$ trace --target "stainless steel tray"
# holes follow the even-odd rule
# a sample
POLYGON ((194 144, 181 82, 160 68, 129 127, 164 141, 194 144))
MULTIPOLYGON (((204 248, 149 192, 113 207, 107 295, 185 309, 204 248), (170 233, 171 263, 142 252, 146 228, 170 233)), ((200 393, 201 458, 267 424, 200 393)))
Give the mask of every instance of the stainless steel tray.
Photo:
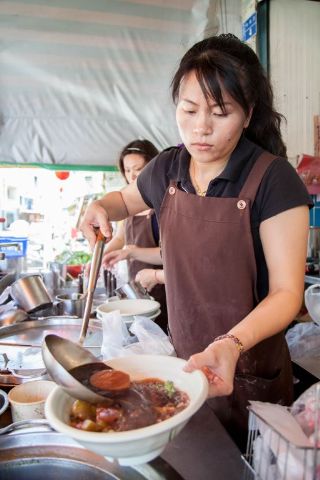
MULTIPOLYGON (((73 341, 78 341, 82 322, 82 318, 77 318, 65 316, 55 316, 46 318, 28 321, 0 328, 0 349, 2 350, 1 342, 6 342, 20 344, 28 344, 40 347, 45 336, 50 333, 53 333, 73 341)), ((96 319, 90 319, 88 331, 84 344, 85 347, 97 346, 101 346, 102 342, 102 326, 100 321, 96 319)))
MULTIPOLYGON (((82 322, 82 318, 77 318, 65 316, 54 316, 41 319, 26 321, 5 327, 0 328, 0 355, 5 354, 11 363, 16 363, 17 355, 19 355, 27 360, 32 364, 31 368, 22 365, 20 368, 14 368, 14 373, 12 373, 12 368, 6 369, 4 365, 0 366, 0 386, 13 386, 28 381, 46 377, 42 375, 44 368, 41 357, 41 346, 44 338, 47 334, 52 333, 76 342, 79 338, 82 322), (41 365, 35 365, 38 361, 41 365)), ((97 358, 100 354, 103 336, 101 322, 96 319, 90 319, 88 332, 84 344, 97 358)))
POLYGON ((34 432, 34 428, 29 434, 25 428, 24 433, 16 433, 12 435, 4 435, 0 437, 0 480, 36 480, 45 478, 49 480, 58 478, 68 478, 68 480, 85 480, 89 479, 98 480, 182 480, 181 476, 167 463, 159 457, 150 463, 134 467, 123 467, 108 461, 103 457, 81 447, 74 441, 58 433, 52 432, 34 432))

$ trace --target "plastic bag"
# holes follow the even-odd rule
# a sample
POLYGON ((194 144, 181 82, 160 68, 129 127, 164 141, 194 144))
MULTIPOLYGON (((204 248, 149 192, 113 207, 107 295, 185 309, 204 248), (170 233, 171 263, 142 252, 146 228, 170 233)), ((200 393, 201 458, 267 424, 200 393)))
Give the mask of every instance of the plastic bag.
POLYGON ((307 322, 303 323, 297 323, 294 327, 290 328, 286 334, 286 339, 292 360, 293 360, 309 355, 315 354, 317 355, 320 349, 320 326, 312 322, 307 322))
POLYGON ((127 326, 120 314, 119 310, 111 312, 102 319, 103 337, 101 352, 103 359, 106 360, 110 358, 138 354, 169 355, 175 355, 174 349, 168 337, 159 326, 147 317, 135 317, 135 318, 128 330, 127 326))
POLYGON ((129 344, 130 340, 130 335, 128 331, 125 323, 120 314, 120 310, 114 310, 107 315, 106 314, 102 320, 103 337, 101 351, 102 359, 106 359, 114 357, 119 356, 119 351, 123 349, 124 346, 129 344))
POLYGON ((136 317, 129 330, 136 336, 138 341, 128 346, 127 349, 132 351, 130 353, 138 353, 151 354, 175 356, 174 348, 168 337, 159 326, 147 317, 136 317))
POLYGON ((320 407, 319 403, 320 399, 320 382, 317 382, 300 395, 300 397, 293 403, 291 411, 292 414, 300 425, 305 434, 307 435, 312 445, 317 444, 318 449, 320 446, 320 407), (318 439, 315 438, 317 434, 318 439))

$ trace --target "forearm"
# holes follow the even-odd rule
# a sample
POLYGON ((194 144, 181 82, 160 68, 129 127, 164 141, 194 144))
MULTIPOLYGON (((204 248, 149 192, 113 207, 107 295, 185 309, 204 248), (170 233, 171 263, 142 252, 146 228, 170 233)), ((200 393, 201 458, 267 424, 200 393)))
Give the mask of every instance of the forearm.
POLYGON ((160 249, 159 247, 149 248, 135 247, 130 253, 130 258, 136 260, 155 265, 162 265, 162 259, 160 253, 160 249))
POLYGON ((124 246, 124 241, 120 238, 116 236, 115 236, 106 244, 104 249, 104 253, 112 252, 113 251, 122 249, 124 246))
POLYGON ((80 229, 89 242, 91 247, 94 248, 96 237, 94 226, 100 227, 100 231, 108 241, 112 238, 112 231, 110 221, 118 221, 127 218, 128 216, 136 214, 147 209, 148 207, 144 202, 138 190, 135 182, 126 187, 120 192, 111 192, 100 199, 90 203, 86 210, 80 225, 80 229))
POLYGON ((109 221, 117 221, 122 220, 128 217, 129 215, 126 205, 123 199, 122 193, 120 191, 116 191, 107 194, 100 199, 95 202, 96 203, 103 207, 103 208, 108 214, 109 221))
POLYGON ((291 323, 301 306, 304 288, 304 276, 308 234, 309 214, 307 207, 301 206, 281 213, 261 223, 260 234, 269 276, 269 295, 245 318, 229 332, 238 337, 247 350, 266 338, 271 336, 283 330, 291 323))
POLYGON ((276 334, 283 330, 290 324, 301 307, 302 299, 302 295, 288 290, 280 290, 270 294, 248 315, 239 323, 228 332, 238 337, 243 345, 246 351, 263 340, 276 334))

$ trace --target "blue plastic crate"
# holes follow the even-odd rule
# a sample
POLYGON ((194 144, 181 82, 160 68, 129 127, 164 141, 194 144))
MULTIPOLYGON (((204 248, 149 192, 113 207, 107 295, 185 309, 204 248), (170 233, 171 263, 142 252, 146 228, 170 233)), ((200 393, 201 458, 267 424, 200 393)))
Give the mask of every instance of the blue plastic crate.
POLYGON ((27 253, 27 249, 28 241, 27 237, 4 237, 0 236, 0 253, 4 253, 6 258, 20 257, 24 257, 27 253), (17 249, 17 244, 19 244, 19 249, 17 249))

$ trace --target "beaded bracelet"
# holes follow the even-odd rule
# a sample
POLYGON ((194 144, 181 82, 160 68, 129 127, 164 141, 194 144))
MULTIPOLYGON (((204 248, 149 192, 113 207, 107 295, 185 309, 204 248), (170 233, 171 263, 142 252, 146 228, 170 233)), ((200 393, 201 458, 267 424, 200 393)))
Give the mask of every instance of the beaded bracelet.
POLYGON ((239 339, 239 338, 231 334, 225 334, 215 338, 213 341, 214 342, 224 339, 231 339, 236 345, 239 351, 240 355, 244 352, 244 346, 240 340, 239 339))

